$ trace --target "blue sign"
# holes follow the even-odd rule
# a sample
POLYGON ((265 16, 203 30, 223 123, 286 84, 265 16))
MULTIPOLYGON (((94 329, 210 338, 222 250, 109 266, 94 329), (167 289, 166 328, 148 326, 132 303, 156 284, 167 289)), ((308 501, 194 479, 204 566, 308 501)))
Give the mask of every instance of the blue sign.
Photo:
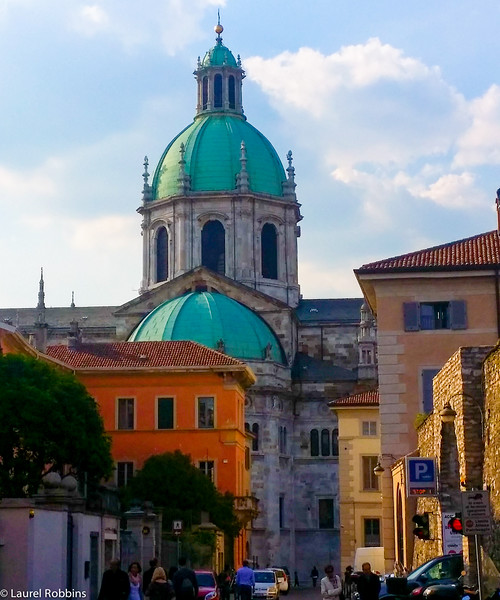
POLYGON ((407 457, 406 462, 407 492, 407 496, 437 496, 436 465, 435 458, 407 457))

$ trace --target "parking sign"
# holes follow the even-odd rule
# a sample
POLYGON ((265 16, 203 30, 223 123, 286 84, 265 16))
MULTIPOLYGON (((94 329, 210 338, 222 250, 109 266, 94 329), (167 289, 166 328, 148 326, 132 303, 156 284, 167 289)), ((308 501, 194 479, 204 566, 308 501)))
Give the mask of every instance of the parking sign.
POLYGON ((436 466, 435 458, 406 457, 406 464, 407 496, 437 496, 436 466))

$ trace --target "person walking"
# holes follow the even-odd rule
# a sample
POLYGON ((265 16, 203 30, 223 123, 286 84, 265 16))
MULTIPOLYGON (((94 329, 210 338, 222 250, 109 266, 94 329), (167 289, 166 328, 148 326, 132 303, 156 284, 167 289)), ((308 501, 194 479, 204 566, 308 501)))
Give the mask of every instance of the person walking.
POLYGON ((300 586, 299 581, 298 573, 296 569, 294 572, 294 587, 297 588, 300 586))
POLYGON ((120 562, 117 558, 110 561, 110 568, 104 571, 102 579, 100 591, 99 590, 98 600, 127 600, 130 592, 130 585, 128 575, 120 567, 120 562))
POLYGON ((143 591, 145 594, 152 580, 152 577, 156 568, 158 567, 158 558, 155 557, 149 561, 149 569, 145 570, 142 576, 142 581, 143 591))
POLYGON ((318 570, 315 565, 314 567, 313 565, 310 575, 312 579, 312 584, 314 589, 316 587, 317 581, 319 574, 318 570))
POLYGON ((179 568, 175 573, 172 581, 175 594, 177 600, 195 600, 198 595, 199 588, 195 573, 194 571, 186 566, 187 560, 185 557, 179 557, 179 568))
POLYGON ((146 591, 146 594, 150 600, 171 600, 174 595, 174 591, 167 579, 166 573, 162 567, 156 567, 151 578, 151 581, 146 591))
POLYGON ((346 567, 344 574, 343 587, 342 585, 345 600, 351 600, 353 589, 353 584, 352 573, 353 569, 350 565, 346 567))
POLYGON ((143 600, 142 583, 141 573, 142 571, 140 564, 134 560, 129 566, 128 571, 129 583, 130 585, 129 600, 143 600))
POLYGON ((357 591, 361 600, 377 600, 380 592, 381 586, 379 577, 371 571, 371 565, 368 561, 362 564, 362 574, 357 578, 356 583, 357 591))
POLYGON ((236 571, 236 586, 238 594, 240 600, 251 600, 255 586, 255 577, 254 572, 249 566, 248 560, 243 560, 242 567, 236 571))
POLYGON ((323 600, 339 600, 340 595, 342 592, 342 586, 341 581, 339 576, 334 573, 334 569, 333 565, 327 565, 324 570, 325 572, 325 577, 321 579, 321 593, 323 600))

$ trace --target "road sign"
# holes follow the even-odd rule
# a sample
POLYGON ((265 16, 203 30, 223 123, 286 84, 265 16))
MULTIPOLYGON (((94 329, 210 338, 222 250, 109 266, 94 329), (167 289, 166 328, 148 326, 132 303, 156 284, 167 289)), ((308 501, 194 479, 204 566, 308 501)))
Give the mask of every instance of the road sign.
POLYGON ((489 492, 484 490, 470 491, 462 492, 462 518, 464 535, 478 535, 491 533, 491 522, 489 496, 489 492))
POLYGON ((456 512, 443 512, 442 515, 443 541, 443 554, 460 554, 463 550, 463 536, 459 533, 452 531, 449 524, 450 520, 455 516, 456 512))
POLYGON ((407 496, 437 496, 436 467, 435 458, 406 457, 406 464, 407 496))
POLYGON ((175 535, 179 535, 182 533, 183 525, 183 521, 179 520, 174 520, 172 523, 172 528, 173 532, 175 535))

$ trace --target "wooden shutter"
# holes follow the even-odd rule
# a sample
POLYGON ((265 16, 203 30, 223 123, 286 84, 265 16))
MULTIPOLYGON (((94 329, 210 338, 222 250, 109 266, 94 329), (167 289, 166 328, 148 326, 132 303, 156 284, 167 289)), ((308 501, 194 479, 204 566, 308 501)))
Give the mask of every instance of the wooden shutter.
POLYGON ((404 325, 405 331, 418 331, 420 328, 420 304, 417 302, 409 302, 403 304, 404 321, 404 325))
POLYGON ((450 302, 450 323, 451 329, 467 329, 467 323, 466 302, 462 300, 456 300, 450 302))

